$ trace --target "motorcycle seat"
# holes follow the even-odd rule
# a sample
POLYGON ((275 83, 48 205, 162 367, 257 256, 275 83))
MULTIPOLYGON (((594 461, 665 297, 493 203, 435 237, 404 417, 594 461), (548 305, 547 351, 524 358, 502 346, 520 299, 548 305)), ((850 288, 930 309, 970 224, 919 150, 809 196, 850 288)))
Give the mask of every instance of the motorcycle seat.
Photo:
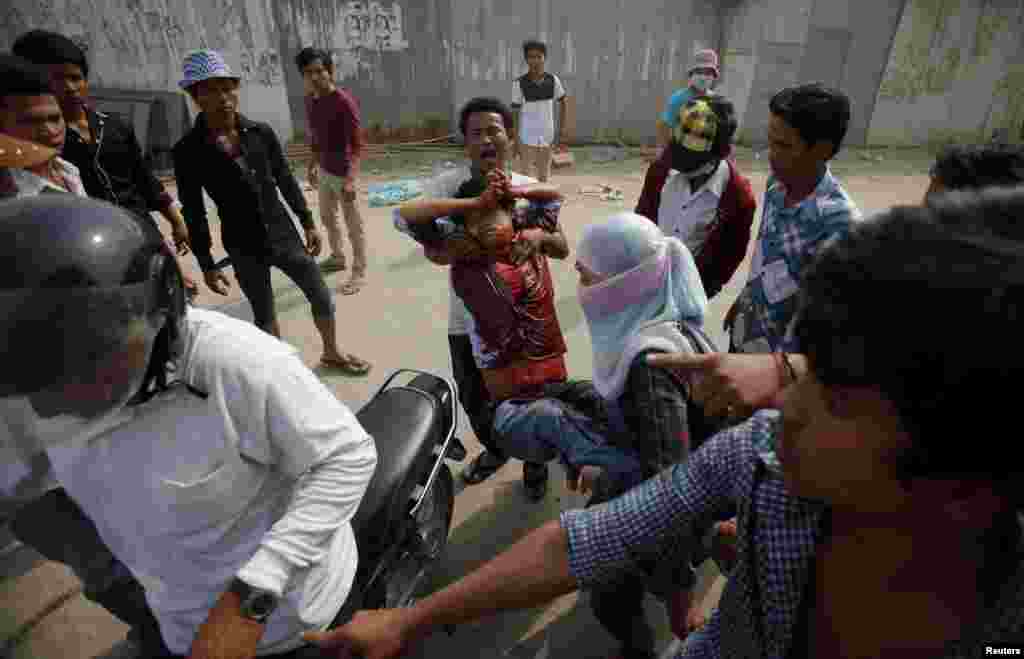
POLYGON ((352 523, 361 554, 372 551, 388 540, 388 532, 407 511, 410 498, 416 486, 429 472, 434 460, 433 447, 444 439, 438 418, 442 413, 440 403, 425 392, 405 387, 395 387, 381 392, 357 412, 356 416, 364 428, 374 439, 378 456, 376 470, 352 523))

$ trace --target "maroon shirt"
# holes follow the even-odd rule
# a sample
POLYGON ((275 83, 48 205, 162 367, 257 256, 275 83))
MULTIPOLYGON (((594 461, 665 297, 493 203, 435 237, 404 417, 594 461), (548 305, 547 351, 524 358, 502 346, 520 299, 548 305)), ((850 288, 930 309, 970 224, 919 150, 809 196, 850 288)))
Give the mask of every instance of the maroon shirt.
MULTIPOLYGON (((700 251, 694 258, 708 298, 714 297, 731 278, 745 257, 757 204, 749 181, 737 169, 731 157, 726 160, 730 171, 729 180, 724 189, 717 211, 717 216, 700 251)), ((665 148, 656 161, 651 164, 646 174, 641 195, 634 212, 657 223, 662 190, 671 169, 669 149, 665 148)))
POLYGON ((314 99, 307 96, 305 100, 307 120, 309 126, 314 152, 318 154, 321 167, 330 174, 341 177, 347 176, 361 154, 362 144, 358 104, 348 92, 338 88, 333 93, 314 99))

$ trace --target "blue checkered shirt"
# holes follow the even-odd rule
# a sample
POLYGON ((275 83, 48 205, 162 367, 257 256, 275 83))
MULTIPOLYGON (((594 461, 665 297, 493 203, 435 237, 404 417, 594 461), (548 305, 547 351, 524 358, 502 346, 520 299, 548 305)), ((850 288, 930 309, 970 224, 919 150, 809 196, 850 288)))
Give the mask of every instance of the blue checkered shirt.
MULTIPOLYGON (((778 412, 764 410, 742 424, 719 434, 693 454, 685 465, 673 466, 617 499, 588 509, 563 512, 560 521, 568 536, 570 571, 582 589, 619 583, 625 578, 642 580, 651 592, 664 599, 688 584, 689 562, 705 532, 733 506, 738 512, 738 558, 716 610, 705 627, 689 636, 676 658, 762 658, 785 659, 790 657, 803 597, 813 568, 815 550, 826 506, 787 495, 773 449, 778 412)), ((996 641, 1021 643, 1024 636, 1024 565, 1016 560, 1016 572, 1005 579, 996 605, 984 613, 978 625, 940 656, 948 658, 983 656, 985 643, 997 645, 996 641)))
POLYGON ((748 281, 737 301, 740 309, 732 330, 732 342, 738 352, 757 353, 772 352, 779 348, 792 349, 784 340, 788 327, 795 314, 800 277, 804 269, 824 243, 845 233, 861 216, 855 204, 836 178, 827 170, 811 195, 796 206, 785 207, 785 188, 773 178, 769 180, 762 207, 762 220, 751 263, 748 281))

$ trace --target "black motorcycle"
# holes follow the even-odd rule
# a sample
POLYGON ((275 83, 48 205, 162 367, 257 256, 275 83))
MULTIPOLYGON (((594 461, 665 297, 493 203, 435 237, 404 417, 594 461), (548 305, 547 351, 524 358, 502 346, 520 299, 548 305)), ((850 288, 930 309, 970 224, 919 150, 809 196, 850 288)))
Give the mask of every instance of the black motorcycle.
POLYGON ((430 570, 441 556, 447 544, 454 508, 454 480, 446 459, 462 461, 467 451, 455 435, 458 425, 458 399, 456 386, 452 381, 421 371, 402 369, 391 374, 365 406, 355 413, 363 428, 374 438, 378 455, 376 471, 352 523, 361 557, 353 596, 357 597, 361 608, 391 608, 411 605, 430 575, 430 570), (406 385, 393 385, 399 376, 415 375, 406 385))

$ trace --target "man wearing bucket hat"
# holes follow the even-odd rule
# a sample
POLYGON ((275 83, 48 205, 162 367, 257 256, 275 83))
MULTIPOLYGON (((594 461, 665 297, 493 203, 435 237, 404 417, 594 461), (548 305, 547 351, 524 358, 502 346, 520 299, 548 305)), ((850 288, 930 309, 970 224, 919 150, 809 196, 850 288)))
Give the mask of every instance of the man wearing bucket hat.
POLYGON ((270 266, 279 268, 300 287, 312 305, 314 321, 323 341, 322 364, 352 375, 366 375, 371 365, 356 356, 340 352, 337 344, 334 301, 314 257, 320 253, 322 240, 302 192, 290 168, 278 139, 270 125, 250 120, 239 112, 239 78, 228 66, 219 52, 201 49, 185 56, 181 86, 201 110, 191 131, 175 145, 173 153, 178 190, 192 242, 192 248, 211 290, 225 296, 230 282, 222 271, 215 267, 211 252, 212 241, 203 196, 204 189, 217 207, 223 243, 243 292, 251 304, 258 327, 280 338, 270 279, 270 266), (305 234, 305 245, 280 199, 279 190, 301 223, 305 234))
POLYGON ((664 111, 658 116, 657 125, 657 143, 660 148, 667 145, 671 139, 673 127, 679 122, 679 115, 681 110, 691 99, 711 93, 720 76, 719 61, 716 51, 709 49, 702 49, 695 53, 687 73, 688 77, 688 86, 676 91, 671 95, 664 111))

